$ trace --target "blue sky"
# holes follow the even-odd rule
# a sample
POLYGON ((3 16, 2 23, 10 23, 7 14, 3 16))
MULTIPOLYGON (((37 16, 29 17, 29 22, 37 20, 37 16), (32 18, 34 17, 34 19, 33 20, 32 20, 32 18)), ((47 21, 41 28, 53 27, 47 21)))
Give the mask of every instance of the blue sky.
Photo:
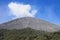
MULTIPOLYGON (((32 13, 32 12, 34 9, 34 13, 33 11, 34 14, 36 9, 37 10, 36 14, 34 16, 34 17, 48 21, 57 25, 60 25, 60 0, 0 0, 0 24, 8 21, 12 20, 12 18, 13 18, 18 15, 13 16, 15 15, 10 15, 11 11, 10 13, 11 10, 12 9, 14 8, 12 8, 10 9, 8 6, 10 3, 13 3, 13 5, 16 4, 15 6, 19 4, 20 6, 20 4, 26 6, 25 5, 27 6, 28 5, 27 9, 30 10, 32 10, 31 12, 27 11, 29 12, 27 13, 32 13), (31 7, 31 9, 28 8, 31 7), (22 3, 23 4, 21 4, 21 3, 22 3)), ((20 14, 19 17, 21 16, 20 14)), ((21 15, 24 16, 26 15, 21 15)), ((15 13, 14 11, 13 13, 15 13)), ((29 16, 31 16, 30 14, 29 16)), ((19 8, 20 8, 20 7, 19 6, 19 8)), ((16 9, 17 9, 17 8, 16 7, 16 9)), ((20 12, 19 11, 19 13, 20 13, 20 12)))

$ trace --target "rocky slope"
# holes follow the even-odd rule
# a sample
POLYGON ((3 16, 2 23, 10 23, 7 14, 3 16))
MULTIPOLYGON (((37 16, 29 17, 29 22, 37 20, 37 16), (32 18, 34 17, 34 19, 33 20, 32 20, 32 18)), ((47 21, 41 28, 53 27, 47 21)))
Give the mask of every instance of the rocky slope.
POLYGON ((0 28, 5 29, 21 29, 29 27, 33 29, 39 30, 42 31, 40 30, 45 31, 51 32, 60 30, 60 26, 58 26, 56 25, 51 23, 44 20, 39 19, 30 17, 25 17, 23 18, 19 18, 5 23, 1 24, 0 23, 0 28))

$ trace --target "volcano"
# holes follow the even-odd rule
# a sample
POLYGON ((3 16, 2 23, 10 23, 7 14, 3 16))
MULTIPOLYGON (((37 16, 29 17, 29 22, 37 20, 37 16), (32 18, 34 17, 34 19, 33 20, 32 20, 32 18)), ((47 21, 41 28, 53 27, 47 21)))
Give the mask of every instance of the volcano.
POLYGON ((3 29, 10 29, 8 30, 15 29, 20 29, 27 28, 28 27, 36 30, 45 31, 51 32, 58 31, 60 30, 60 26, 54 24, 44 20, 36 18, 28 17, 24 17, 22 18, 18 18, 8 22, 1 24, 0 23, 0 28, 3 29))

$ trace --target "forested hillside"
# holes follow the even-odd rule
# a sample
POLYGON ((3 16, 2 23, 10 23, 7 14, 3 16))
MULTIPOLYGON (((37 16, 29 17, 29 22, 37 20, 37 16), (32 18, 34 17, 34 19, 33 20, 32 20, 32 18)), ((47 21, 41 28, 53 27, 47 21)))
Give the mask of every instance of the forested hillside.
POLYGON ((58 32, 49 33, 49 32, 38 31, 30 28, 25 28, 23 29, 18 30, 14 29, 12 30, 0 29, 0 40, 60 40, 60 31, 58 32))

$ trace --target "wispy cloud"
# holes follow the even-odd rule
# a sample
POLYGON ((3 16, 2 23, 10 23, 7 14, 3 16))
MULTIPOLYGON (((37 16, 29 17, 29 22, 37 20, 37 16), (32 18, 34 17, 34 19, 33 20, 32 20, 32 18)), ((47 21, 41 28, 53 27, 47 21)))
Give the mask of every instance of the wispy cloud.
POLYGON ((11 3, 8 4, 8 6, 10 10, 12 13, 9 14, 15 16, 15 18, 26 17, 34 17, 37 12, 37 10, 36 9, 32 9, 32 6, 29 4, 24 4, 11 2, 11 3))

